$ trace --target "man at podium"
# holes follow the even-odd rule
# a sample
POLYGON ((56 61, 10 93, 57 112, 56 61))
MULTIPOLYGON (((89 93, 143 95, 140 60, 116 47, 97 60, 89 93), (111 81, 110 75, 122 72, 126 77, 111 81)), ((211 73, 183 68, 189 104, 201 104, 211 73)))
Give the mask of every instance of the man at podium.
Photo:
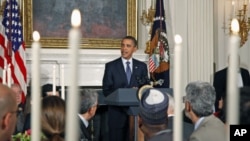
MULTIPOLYGON (((109 62, 105 65, 105 69, 103 79, 103 93, 106 97, 117 89, 120 88, 137 88, 143 85, 148 83, 148 74, 147 65, 143 62, 140 61, 133 58, 132 59, 133 54, 137 49, 137 42, 135 38, 131 36, 127 36, 122 39, 121 44, 121 57, 110 62, 109 62)), ((108 113, 109 138, 109 141, 127 141, 129 138, 129 120, 128 116, 123 108, 124 107, 114 106, 109 106, 108 113)))

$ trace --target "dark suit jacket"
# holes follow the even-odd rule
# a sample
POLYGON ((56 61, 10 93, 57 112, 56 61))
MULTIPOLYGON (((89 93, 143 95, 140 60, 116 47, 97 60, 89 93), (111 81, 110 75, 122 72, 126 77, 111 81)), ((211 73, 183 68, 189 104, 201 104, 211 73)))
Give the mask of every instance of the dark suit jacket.
POLYGON ((80 141, 91 141, 91 136, 88 130, 83 122, 80 118, 79 116, 80 131, 79 133, 80 137, 80 141))
MULTIPOLYGON (((188 140, 188 139, 194 130, 194 125, 190 123, 188 123, 184 121, 183 122, 183 140, 188 140)), ((168 117, 168 124, 167 128, 172 130, 173 132, 173 122, 174 116, 170 116, 172 117, 168 117)))
MULTIPOLYGON (((218 102, 223 95, 226 94, 227 78, 227 68, 225 68, 215 73, 214 78, 213 86, 214 86, 216 93, 216 101, 215 106, 217 112, 218 102)), ((245 68, 240 68, 240 70, 243 82, 243 86, 250 86, 250 76, 248 70, 244 69, 245 68)))
POLYGON ((191 135, 189 139, 189 141, 226 141, 226 137, 227 137, 226 133, 226 129, 224 123, 221 122, 218 118, 213 115, 209 116, 204 118, 204 119, 199 126, 191 135))
MULTIPOLYGON (((147 65, 143 62, 139 61, 135 59, 132 59, 133 62, 131 79, 129 84, 127 81, 125 70, 121 58, 119 58, 115 60, 110 62, 105 65, 105 70, 103 80, 103 93, 106 97, 107 96, 119 88, 126 88, 139 87, 145 83, 147 83, 148 78, 148 74, 147 65)), ((109 118, 109 126, 118 127, 124 127, 127 122, 127 117, 124 108, 119 107, 115 106, 109 106, 108 114, 109 118)))

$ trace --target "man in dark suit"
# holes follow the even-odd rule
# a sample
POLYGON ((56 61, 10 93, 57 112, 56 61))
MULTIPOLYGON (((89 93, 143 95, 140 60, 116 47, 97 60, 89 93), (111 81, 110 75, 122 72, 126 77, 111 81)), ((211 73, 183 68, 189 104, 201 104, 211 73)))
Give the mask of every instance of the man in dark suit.
POLYGON ((98 96, 97 92, 93 90, 89 89, 85 89, 81 91, 80 96, 80 108, 79 115, 80 131, 79 133, 80 137, 80 141, 92 141, 91 134, 89 130, 87 129, 89 125, 89 120, 95 115, 97 107, 98 101, 97 103, 98 96))
MULTIPOLYGON (((226 94, 227 84, 227 74, 228 68, 225 68, 215 73, 214 78, 213 86, 214 86, 216 93, 215 112, 216 111, 218 111, 218 106, 223 94, 226 94)), ((250 76, 248 70, 244 69, 245 68, 240 68, 240 69, 238 73, 238 86, 241 87, 246 86, 250 86, 250 76)))
MULTIPOLYGON (((167 112, 168 116, 168 123, 167 128, 172 130, 173 132, 174 116, 174 112, 175 106, 174 108, 175 103, 174 98, 173 96, 167 93, 167 94, 169 101, 167 112)), ((189 123, 185 121, 183 121, 183 140, 187 140, 192 133, 194 129, 194 127, 192 123, 189 123)))
MULTIPOLYGON (((137 88, 148 82, 148 74, 147 65, 144 63, 140 61, 133 58, 132 57, 133 53, 137 50, 137 42, 135 38, 131 36, 127 36, 122 39, 121 44, 121 57, 112 61, 107 63, 105 66, 105 70, 103 78, 103 94, 106 96, 110 95, 114 91, 119 88, 137 88)), ((126 108, 127 107, 109 106, 108 113, 109 138, 109 141, 124 141, 128 139, 128 128, 129 126, 128 117, 125 110, 126 108)))

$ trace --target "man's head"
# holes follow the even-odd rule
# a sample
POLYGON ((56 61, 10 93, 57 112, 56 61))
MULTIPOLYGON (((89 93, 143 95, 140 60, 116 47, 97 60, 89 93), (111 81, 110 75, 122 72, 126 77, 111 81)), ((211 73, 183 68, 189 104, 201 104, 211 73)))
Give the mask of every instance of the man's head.
POLYGON ((19 84, 12 84, 11 87, 11 89, 15 92, 16 96, 17 104, 20 104, 22 101, 22 90, 19 84))
MULTIPOLYGON (((53 95, 53 85, 51 84, 46 84, 42 86, 42 96, 44 99, 44 97, 53 95)), ((59 90, 57 86, 56 89, 56 94, 54 95, 59 96, 60 96, 59 90)))
POLYGON ((156 89, 152 88, 143 92, 142 96, 140 100, 139 115, 142 120, 142 122, 151 125, 156 125, 165 124, 167 121, 167 115, 166 110, 167 112, 168 104, 169 100, 167 95, 156 89))
POLYGON ((150 138, 158 132, 166 129, 167 121, 168 117, 167 113, 168 105, 169 100, 167 95, 156 89, 152 88, 147 88, 143 87, 140 89, 147 89, 145 90, 140 90, 138 91, 143 91, 141 95, 139 106, 139 126, 142 131, 144 134, 146 139, 150 138))
POLYGON ((15 129, 16 123, 17 106, 16 95, 10 88, 5 85, 0 84, 0 139, 3 140, 9 140, 15 129))
POLYGON ((91 89, 83 89, 82 91, 81 89, 80 96, 80 109, 79 114, 80 114, 85 117, 86 120, 88 120, 92 118, 95 114, 97 108, 98 100, 98 95, 96 91, 91 89))
POLYGON ((124 59, 128 59, 127 60, 131 58, 133 54, 137 49, 137 42, 135 38, 131 36, 127 36, 123 38, 121 42, 121 55, 124 59))
POLYGON ((194 122, 197 118, 205 116, 209 116, 209 115, 213 114, 213 109, 215 101, 216 93, 214 87, 207 82, 195 81, 197 82, 192 82, 187 85, 186 90, 185 109, 188 116, 194 122))

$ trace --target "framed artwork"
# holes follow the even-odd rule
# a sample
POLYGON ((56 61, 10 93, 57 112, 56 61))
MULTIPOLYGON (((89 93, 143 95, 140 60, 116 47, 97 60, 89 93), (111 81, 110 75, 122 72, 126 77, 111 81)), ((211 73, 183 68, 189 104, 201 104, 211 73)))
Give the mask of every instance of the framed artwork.
POLYGON ((25 0, 23 2, 22 13, 23 19, 23 28, 24 40, 27 47, 31 46, 33 40, 32 35, 33 31, 38 31, 41 37, 40 41, 43 47, 50 48, 66 48, 68 45, 68 33, 71 27, 71 15, 72 11, 76 8, 80 10, 81 14, 81 27, 82 35, 81 48, 89 48, 93 49, 104 48, 119 48, 120 44, 121 38, 127 35, 131 35, 137 38, 137 4, 136 0, 25 0))

